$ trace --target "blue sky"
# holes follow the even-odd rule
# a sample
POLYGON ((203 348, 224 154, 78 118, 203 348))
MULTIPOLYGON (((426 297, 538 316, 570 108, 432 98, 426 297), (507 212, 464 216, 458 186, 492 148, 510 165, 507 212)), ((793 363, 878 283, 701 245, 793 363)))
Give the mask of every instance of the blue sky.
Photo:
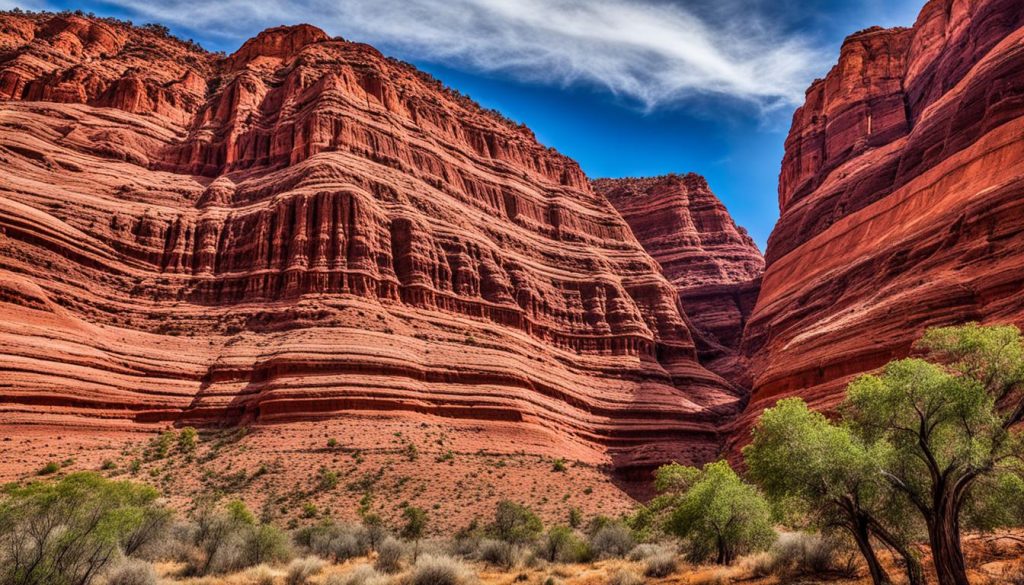
POLYGON ((208 49, 232 52, 247 38, 272 25, 310 22, 337 36, 373 44, 387 54, 409 61, 483 104, 531 127, 540 141, 576 159, 591 177, 647 176, 691 171, 703 174, 739 224, 747 228, 762 249, 777 218, 777 179, 784 141, 793 112, 808 84, 833 64, 844 36, 870 26, 911 26, 924 0, 221 0, 215 3, 180 0, 0 0, 0 8, 77 9, 144 22, 164 23, 178 36, 194 39, 208 49))

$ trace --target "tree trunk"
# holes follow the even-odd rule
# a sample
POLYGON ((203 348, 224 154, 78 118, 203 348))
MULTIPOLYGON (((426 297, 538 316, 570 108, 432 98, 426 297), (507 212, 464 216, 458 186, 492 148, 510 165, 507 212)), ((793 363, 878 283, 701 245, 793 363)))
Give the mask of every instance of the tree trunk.
POLYGON ((908 585, 926 585, 927 582, 924 573, 923 568, 920 562, 906 546, 902 546, 896 549, 901 556, 906 566, 906 572, 908 580, 908 585))
POLYGON ((929 525, 929 540, 936 572, 940 585, 970 585, 967 577, 965 563, 960 540, 960 535, 956 511, 947 509, 951 506, 944 506, 938 509, 943 511, 929 525))
POLYGON ((891 585, 891 580, 878 558, 872 545, 870 539, 870 534, 865 523, 860 522, 857 526, 850 531, 864 559, 869 571, 873 585, 891 585))
POLYGON ((870 526, 871 532, 880 540, 898 553, 903 560, 908 581, 908 585, 926 585, 926 581, 921 563, 913 552, 902 540, 891 533, 883 526, 877 522, 872 522, 870 526))

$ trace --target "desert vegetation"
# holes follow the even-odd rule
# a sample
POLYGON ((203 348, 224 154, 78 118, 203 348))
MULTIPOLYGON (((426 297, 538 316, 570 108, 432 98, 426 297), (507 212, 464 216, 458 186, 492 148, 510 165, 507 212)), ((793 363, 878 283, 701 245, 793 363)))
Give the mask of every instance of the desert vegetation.
MULTIPOLYGON (((1024 582, 1020 528, 1024 523, 1024 473, 1018 424, 1024 416, 1024 348, 1017 328, 966 326, 930 329, 917 344, 915 356, 890 363, 878 373, 856 378, 831 418, 811 410, 798 398, 785 399, 763 413, 739 467, 722 460, 699 467, 665 464, 654 473, 655 497, 626 515, 588 515, 572 506, 564 519, 547 522, 525 502, 505 500, 455 533, 443 533, 431 510, 402 502, 398 516, 383 517, 372 478, 349 477, 324 465, 313 480, 309 494, 351 485, 365 493, 348 522, 305 501, 312 511, 279 526, 274 508, 287 500, 270 497, 258 513, 224 488, 200 491, 186 511, 175 511, 135 474, 130 480, 107 477, 98 472, 70 472, 60 462, 19 484, 5 485, 0 502, 0 583, 7 585, 143 585, 166 583, 385 585, 468 585, 481 582, 582 583, 634 584, 658 580, 688 583, 781 583, 821 581, 958 585, 1024 582), (994 561, 981 572, 971 562, 994 561)), ((138 473, 142 462, 201 462, 199 433, 189 428, 157 435, 128 466, 105 461, 100 471, 138 473)), ((552 481, 559 481, 569 464, 559 458, 551 465, 552 481)), ((226 475, 210 485, 225 488, 249 479, 226 475)), ((408 438, 399 437, 400 451, 413 460, 408 438)), ((221 436, 211 448, 220 449, 234 438, 221 436)), ((337 441, 329 440, 327 450, 340 450, 337 441)))
POLYGON ((916 346, 920 356, 890 362, 879 374, 864 375, 851 382, 835 422, 808 410, 799 398, 786 400, 765 412, 744 455, 751 474, 777 502, 784 513, 830 532, 842 531, 855 540, 875 584, 892 582, 876 558, 875 542, 898 552, 909 584, 925 583, 917 542, 924 541, 940 585, 967 585, 969 581, 962 543, 963 529, 985 530, 1022 524, 1022 436, 1017 426, 1024 417, 1024 350, 1019 329, 1011 326, 986 327, 971 325, 929 329, 916 346))

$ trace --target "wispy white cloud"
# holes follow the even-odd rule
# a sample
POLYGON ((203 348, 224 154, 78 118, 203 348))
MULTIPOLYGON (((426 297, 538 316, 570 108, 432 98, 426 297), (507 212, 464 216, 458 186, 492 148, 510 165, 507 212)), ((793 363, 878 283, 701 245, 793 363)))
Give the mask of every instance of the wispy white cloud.
POLYGON ((242 39, 265 26, 308 21, 334 34, 368 42, 413 58, 427 60, 474 71, 500 72, 523 80, 564 85, 581 83, 599 86, 651 109, 695 96, 730 97, 770 108, 801 103, 805 87, 820 69, 820 53, 802 36, 784 33, 757 8, 761 3, 738 0, 718 0, 707 10, 654 0, 227 0, 200 3, 183 0, 107 0, 141 17, 187 28, 199 34, 242 39))
POLYGON ((31 10, 38 10, 45 9, 47 4, 42 0, 0 0, 0 11, 5 11, 14 9, 31 10))

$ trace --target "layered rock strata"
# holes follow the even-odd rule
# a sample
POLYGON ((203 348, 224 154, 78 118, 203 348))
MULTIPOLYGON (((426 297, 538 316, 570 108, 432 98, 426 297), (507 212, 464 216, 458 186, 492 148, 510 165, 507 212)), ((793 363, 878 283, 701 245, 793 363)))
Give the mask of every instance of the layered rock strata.
POLYGON ((808 90, 806 104, 795 113, 778 184, 781 217, 769 241, 762 290, 744 335, 744 351, 753 361, 754 396, 737 426, 736 442, 741 444, 758 413, 781 397, 798 394, 822 409, 836 404, 850 378, 905 355, 925 327, 971 321, 1024 324, 1024 112, 1024 11, 1016 0, 932 0, 926 5, 912 28, 870 29, 853 35, 844 42, 838 64, 808 90))
POLYGON ((0 15, 0 228, 0 368, 3 387, 0 424, 71 425, 102 429, 146 423, 251 424, 343 417, 349 412, 412 413, 471 420, 506 435, 515 425, 551 436, 549 451, 630 471, 672 460, 701 462, 719 450, 718 422, 736 411, 740 399, 732 385, 702 366, 677 293, 605 198, 593 191, 577 163, 537 143, 533 134, 368 46, 329 37, 313 26, 270 28, 225 58, 166 36, 158 27, 134 28, 116 21, 65 15, 0 15))
POLYGON ((741 388, 749 388, 748 365, 738 350, 744 327, 757 298, 765 260, 745 229, 736 225, 723 204, 711 191, 704 177, 692 173, 651 178, 601 179, 593 182, 595 190, 605 195, 627 222, 644 248, 660 265, 664 274, 676 287, 680 300, 695 331, 702 360, 709 369, 718 372, 741 388))

